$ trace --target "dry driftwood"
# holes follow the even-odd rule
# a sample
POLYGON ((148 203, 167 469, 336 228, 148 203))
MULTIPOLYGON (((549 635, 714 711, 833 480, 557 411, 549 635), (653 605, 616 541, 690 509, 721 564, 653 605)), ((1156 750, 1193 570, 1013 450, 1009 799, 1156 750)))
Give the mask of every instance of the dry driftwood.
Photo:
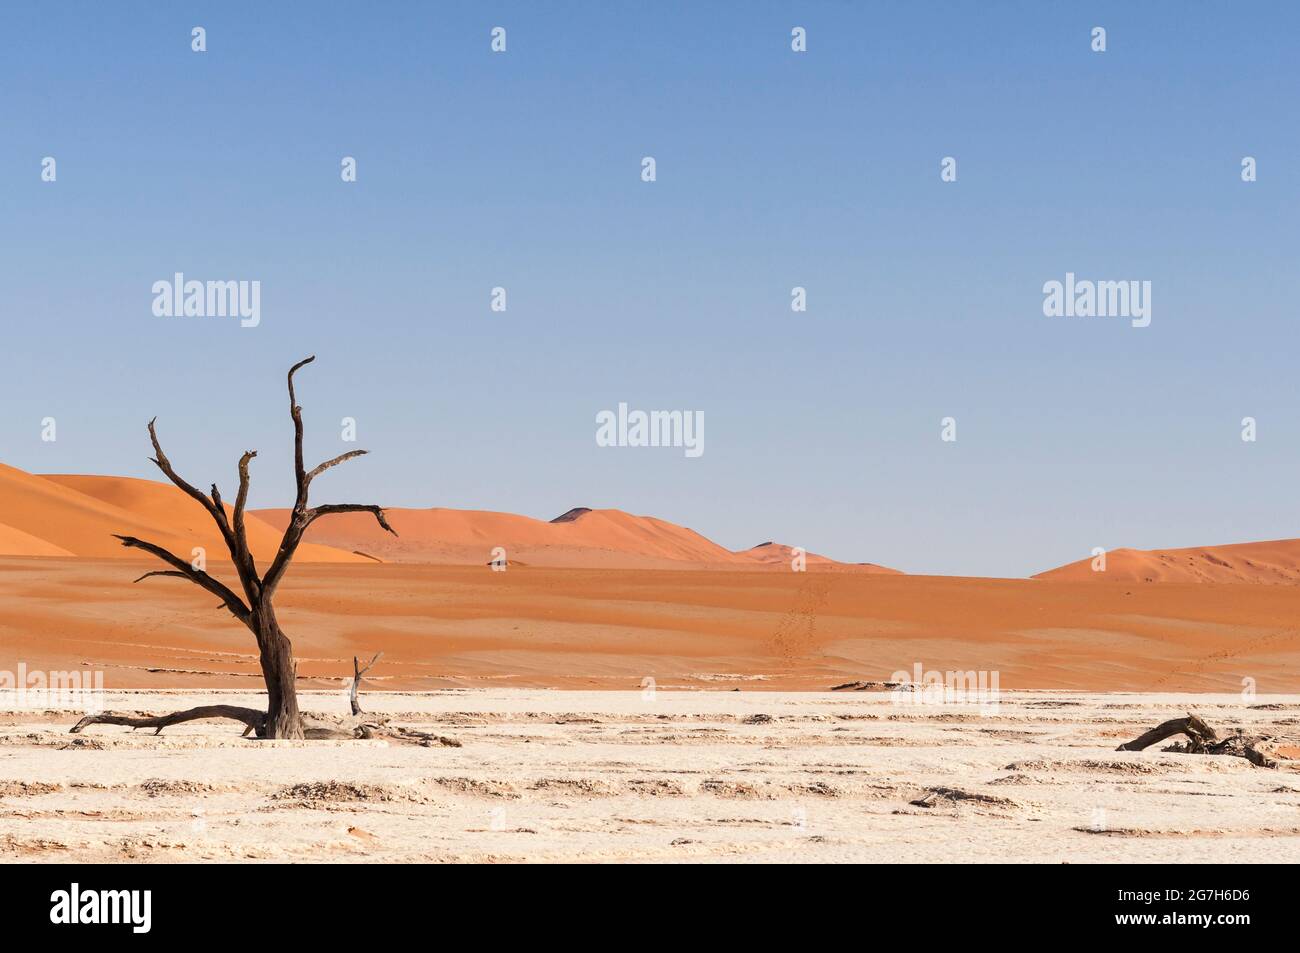
POLYGON ((1167 721, 1151 729, 1132 741, 1119 745, 1117 751, 1139 751, 1175 735, 1182 734, 1187 738, 1187 742, 1178 742, 1162 750, 1171 752, 1242 757, 1259 767, 1276 768, 1278 763, 1265 750, 1274 739, 1263 735, 1248 736, 1239 730, 1221 740, 1216 731, 1199 717, 1190 713, 1187 717, 1167 721))
POLYGON ((304 728, 296 697, 296 666, 290 641, 280 627, 271 601, 309 527, 320 517, 348 513, 371 513, 383 529, 396 535, 380 506, 367 504, 308 504, 310 483, 328 469, 366 453, 363 449, 345 452, 308 470, 304 464, 302 407, 297 404, 293 375, 316 358, 309 357, 291 366, 287 379, 290 415, 294 430, 295 502, 278 551, 265 573, 260 572, 248 545, 245 518, 250 482, 249 465, 258 453, 247 450, 238 462, 238 489, 233 509, 227 508, 215 483, 207 494, 180 477, 164 452, 155 427, 156 419, 149 422, 148 431, 155 456, 150 459, 173 484, 205 509, 217 527, 228 551, 240 585, 237 592, 202 569, 157 544, 131 536, 117 536, 123 546, 147 552, 171 567, 143 573, 135 582, 154 577, 184 578, 218 598, 222 607, 253 633, 259 650, 259 660, 268 695, 268 710, 253 719, 246 710, 207 706, 169 716, 143 719, 109 713, 80 721, 73 731, 98 723, 160 728, 170 724, 210 717, 229 717, 245 723, 247 730, 265 738, 303 738, 304 728))

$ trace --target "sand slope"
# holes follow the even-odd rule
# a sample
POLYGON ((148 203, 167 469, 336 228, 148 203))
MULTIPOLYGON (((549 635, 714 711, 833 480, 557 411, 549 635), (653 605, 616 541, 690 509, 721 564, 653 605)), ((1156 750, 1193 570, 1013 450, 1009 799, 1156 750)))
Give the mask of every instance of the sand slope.
POLYGON ((33 556, 73 556, 71 552, 23 531, 0 523, 0 555, 33 556))
MULTIPOLYGON (((140 554, 123 548, 113 534, 136 536, 163 546, 187 559, 195 547, 203 547, 213 559, 226 552, 224 541, 201 506, 170 485, 140 479, 92 476, 36 475, 0 464, 0 548, 10 555, 140 558, 140 554)), ((257 557, 264 559, 274 555, 279 545, 279 533, 260 521, 248 520, 250 546, 257 557)), ((303 547, 298 557, 304 561, 363 562, 362 557, 317 546, 303 547)))
MULTIPOLYGON (((772 568, 791 570, 795 550, 791 546, 769 541, 738 553, 739 555, 772 568)), ((869 563, 844 563, 807 551, 804 556, 806 568, 810 571, 843 571, 888 574, 903 574, 898 570, 869 563)))
MULTIPOLYGON (((411 689, 482 685, 629 689, 652 677, 661 687, 822 689, 853 680, 882 681, 898 670, 997 671, 1003 688, 1241 692, 1248 677, 1260 693, 1295 690, 1300 683, 1300 587, 1209 583, 1148 585, 953 578, 837 572, 599 570, 516 567, 497 573, 484 566, 304 564, 293 566, 277 596, 278 619, 293 642, 303 687, 332 687, 352 666, 352 655, 386 654, 372 686, 411 689)), ((49 670, 103 669, 109 687, 249 687, 261 684, 255 646, 249 632, 214 606, 211 597, 184 581, 162 578, 131 585, 146 563, 80 558, 0 557, 0 669, 14 670, 19 662, 49 670)), ((225 581, 233 581, 228 567, 209 565, 225 581)))
MULTIPOLYGON (((399 536, 388 535, 369 514, 345 514, 318 522, 308 531, 308 540, 352 551, 363 552, 388 562, 410 562, 485 566, 493 557, 493 549, 502 546, 510 563, 556 567, 595 566, 633 568, 679 565, 683 562, 739 562, 733 554, 692 531, 659 520, 632 516, 617 510, 588 511, 563 522, 550 522, 508 513, 475 510, 387 508, 385 515, 399 536)), ((288 509, 256 510, 256 516, 273 526, 283 528, 289 517, 288 509)))
MULTIPOLYGON (((344 550, 366 553, 384 561, 449 565, 486 565, 493 557, 494 547, 504 548, 508 564, 557 568, 614 568, 625 569, 684 568, 789 569, 789 560, 775 559, 775 554, 734 553, 688 528, 651 517, 631 515, 620 510, 577 507, 550 521, 507 513, 436 508, 428 509, 390 508, 385 512, 398 537, 387 534, 368 514, 349 514, 320 521, 309 530, 307 539, 344 550)), ((255 515, 278 528, 287 524, 288 509, 257 510, 255 515)), ((841 564, 816 556, 819 567, 841 564)))
POLYGON ((1155 550, 1117 549, 1106 554, 1105 572, 1093 572, 1091 557, 1037 574, 1032 578, 1086 582, 1214 582, 1268 584, 1300 584, 1300 539, 1280 540, 1177 549, 1155 550))

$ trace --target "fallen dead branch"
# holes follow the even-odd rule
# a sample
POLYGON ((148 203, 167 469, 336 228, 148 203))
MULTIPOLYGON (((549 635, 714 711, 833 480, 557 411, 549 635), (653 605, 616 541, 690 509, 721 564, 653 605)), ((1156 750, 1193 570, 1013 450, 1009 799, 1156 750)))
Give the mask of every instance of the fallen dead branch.
POLYGON ((445 747, 462 747, 462 742, 450 737, 398 726, 390 726, 385 722, 369 723, 361 727, 372 734, 364 734, 360 737, 372 737, 376 735, 426 747, 440 746, 445 747))
POLYGON ((1151 729, 1132 741, 1119 745, 1118 751, 1139 751, 1174 735, 1183 734, 1189 738, 1189 744, 1193 746, 1190 750, 1194 753, 1201 753, 1206 745, 1218 740, 1216 731, 1198 717, 1189 713, 1187 717, 1167 721, 1151 729))
POLYGON ((226 718, 240 721, 247 726, 245 733, 258 730, 262 727, 267 713, 253 709, 224 705, 213 705, 200 707, 159 716, 135 716, 121 715, 109 712, 85 716, 70 729, 70 733, 79 733, 86 727, 98 724, 119 725, 134 728, 155 728, 155 735, 160 734, 163 728, 188 721, 216 718, 226 718))
MULTIPOLYGON (((387 717, 364 717, 358 699, 358 689, 361 678, 383 654, 379 651, 363 669, 354 655, 354 677, 349 696, 351 716, 340 716, 311 712, 301 712, 302 738, 309 740, 391 739, 399 742, 424 746, 462 747, 461 742, 453 738, 405 727, 389 725, 387 717)), ((264 728, 267 713, 255 709, 224 705, 210 705, 164 715, 128 715, 109 712, 85 716, 70 729, 70 733, 80 733, 87 727, 98 724, 125 726, 133 729, 154 728, 156 736, 166 727, 194 720, 221 718, 239 721, 245 725, 243 736, 265 737, 264 728)))
POLYGON ((1276 768, 1278 763, 1264 750, 1276 739, 1263 735, 1246 736, 1240 729, 1221 740, 1216 731, 1198 716, 1189 713, 1186 718, 1169 720, 1151 729, 1132 741, 1119 745, 1117 751, 1139 751, 1173 736, 1181 734, 1187 738, 1187 742, 1178 742, 1163 749, 1168 752, 1242 757, 1259 767, 1276 768))
MULTIPOLYGON (((331 715, 313 712, 302 712, 303 738, 309 740, 391 739, 399 742, 423 746, 462 747, 461 742, 450 737, 389 724, 386 718, 331 715)), ((106 713, 85 716, 70 729, 70 733, 79 733, 89 726, 100 724, 125 726, 133 729, 155 728, 154 735, 160 734, 163 728, 184 722, 212 718, 227 718, 245 723, 244 737, 252 733, 261 738, 259 730, 267 714, 258 710, 221 705, 201 707, 159 716, 106 713)))
POLYGON ((941 786, 932 788, 920 797, 908 802, 913 806, 931 808, 943 803, 954 804, 965 801, 995 807, 1017 807, 1016 803, 1008 798, 966 791, 959 789, 941 786))

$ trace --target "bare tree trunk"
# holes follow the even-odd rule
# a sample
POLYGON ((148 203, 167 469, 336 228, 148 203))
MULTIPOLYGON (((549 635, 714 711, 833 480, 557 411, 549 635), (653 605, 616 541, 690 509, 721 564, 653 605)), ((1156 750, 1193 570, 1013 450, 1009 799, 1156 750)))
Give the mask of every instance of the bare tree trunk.
POLYGON ((280 628, 270 604, 262 604, 255 611, 254 616, 260 653, 260 662, 268 693, 268 712, 262 737, 271 738, 303 739, 303 727, 296 696, 296 666, 290 641, 280 628))

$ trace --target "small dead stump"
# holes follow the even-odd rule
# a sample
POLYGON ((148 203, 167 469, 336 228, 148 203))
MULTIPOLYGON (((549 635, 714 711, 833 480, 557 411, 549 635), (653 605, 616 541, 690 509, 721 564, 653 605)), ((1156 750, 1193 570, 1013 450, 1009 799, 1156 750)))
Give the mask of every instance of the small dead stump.
POLYGON ((1240 729, 1221 740, 1217 732, 1199 717, 1189 713, 1186 718, 1169 720, 1151 729, 1132 741, 1119 745, 1117 751, 1139 751, 1175 735, 1182 734, 1188 739, 1184 742, 1178 742, 1163 749, 1168 752, 1243 757, 1258 767, 1277 768, 1277 762, 1264 750, 1276 739, 1262 735, 1247 736, 1240 729))

